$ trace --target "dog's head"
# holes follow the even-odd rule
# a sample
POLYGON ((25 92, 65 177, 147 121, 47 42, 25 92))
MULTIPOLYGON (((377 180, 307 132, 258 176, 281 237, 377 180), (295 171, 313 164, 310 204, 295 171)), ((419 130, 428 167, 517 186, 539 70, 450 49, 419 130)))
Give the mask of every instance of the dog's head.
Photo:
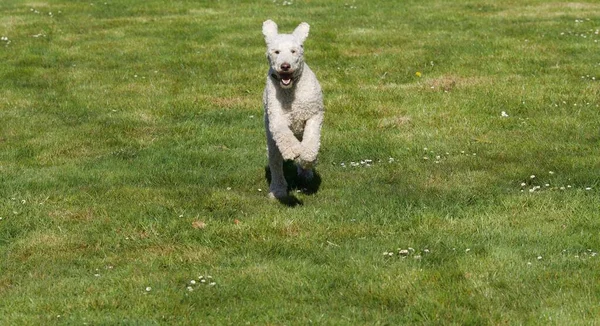
POLYGON ((271 20, 268 20, 263 23, 263 27, 262 31, 267 45, 267 57, 270 67, 270 72, 271 77, 279 81, 279 85, 283 88, 289 88, 293 87, 294 81, 301 75, 303 66, 303 44, 308 36, 309 29, 309 25, 304 22, 298 25, 292 34, 279 34, 277 24, 271 20))

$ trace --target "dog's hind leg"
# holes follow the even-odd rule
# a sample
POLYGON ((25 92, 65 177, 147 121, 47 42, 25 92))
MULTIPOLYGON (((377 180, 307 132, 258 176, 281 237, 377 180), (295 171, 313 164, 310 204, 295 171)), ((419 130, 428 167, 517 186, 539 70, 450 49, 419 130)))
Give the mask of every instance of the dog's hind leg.
POLYGON ((268 159, 270 172, 271 176, 271 180, 269 188, 269 196, 273 198, 282 198, 287 197, 288 194, 287 189, 288 185, 285 179, 283 168, 283 158, 281 153, 277 147, 275 142, 272 138, 268 132, 267 137, 268 159))
POLYGON ((303 168, 299 165, 296 165, 297 169, 297 175, 301 178, 306 181, 308 181, 312 180, 314 176, 314 172, 312 168, 303 168))

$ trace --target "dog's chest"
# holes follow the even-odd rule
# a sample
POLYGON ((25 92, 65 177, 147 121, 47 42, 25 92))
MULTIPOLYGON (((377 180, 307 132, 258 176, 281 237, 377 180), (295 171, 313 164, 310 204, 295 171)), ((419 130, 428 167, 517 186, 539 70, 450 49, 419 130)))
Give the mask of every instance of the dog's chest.
POLYGON ((296 135, 300 135, 303 133, 306 121, 318 113, 318 104, 305 101, 295 101, 293 102, 287 104, 289 105, 284 105, 284 109, 285 115, 287 119, 290 130, 296 135))
POLYGON ((292 111, 288 113, 288 118, 290 130, 296 135, 300 135, 303 133, 306 122, 310 117, 310 115, 303 111, 296 111, 292 110, 292 111))

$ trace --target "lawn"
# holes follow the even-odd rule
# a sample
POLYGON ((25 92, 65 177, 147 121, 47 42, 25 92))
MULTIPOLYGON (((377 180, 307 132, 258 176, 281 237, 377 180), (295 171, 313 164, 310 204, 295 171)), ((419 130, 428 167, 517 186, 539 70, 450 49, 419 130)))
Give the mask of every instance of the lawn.
POLYGON ((141 1, 127 0, 85 1, 54 0, 34 2, 3 0, 0 4, 0 302, 0 325, 108 324, 277 325, 520 324, 559 325, 600 325, 600 18, 598 1, 567 2, 534 0, 384 1, 350 0, 141 1), (276 20, 282 32, 291 32, 302 20, 312 25, 304 56, 323 86, 326 110, 316 193, 291 192, 298 205, 290 206, 268 199, 262 95, 267 68, 261 25, 266 18, 276 20))

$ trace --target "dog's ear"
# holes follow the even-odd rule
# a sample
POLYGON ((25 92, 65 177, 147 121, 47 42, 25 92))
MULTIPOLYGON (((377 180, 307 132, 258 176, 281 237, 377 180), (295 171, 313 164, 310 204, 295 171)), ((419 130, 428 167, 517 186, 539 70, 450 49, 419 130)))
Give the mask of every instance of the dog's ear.
POLYGON ((294 30, 293 35, 301 42, 299 43, 303 43, 306 39, 308 37, 310 25, 305 22, 303 22, 298 25, 298 27, 294 30))
POLYGON ((277 25, 274 21, 270 20, 268 20, 264 22, 263 23, 262 31, 265 38, 265 41, 268 45, 278 34, 278 29, 277 25))

